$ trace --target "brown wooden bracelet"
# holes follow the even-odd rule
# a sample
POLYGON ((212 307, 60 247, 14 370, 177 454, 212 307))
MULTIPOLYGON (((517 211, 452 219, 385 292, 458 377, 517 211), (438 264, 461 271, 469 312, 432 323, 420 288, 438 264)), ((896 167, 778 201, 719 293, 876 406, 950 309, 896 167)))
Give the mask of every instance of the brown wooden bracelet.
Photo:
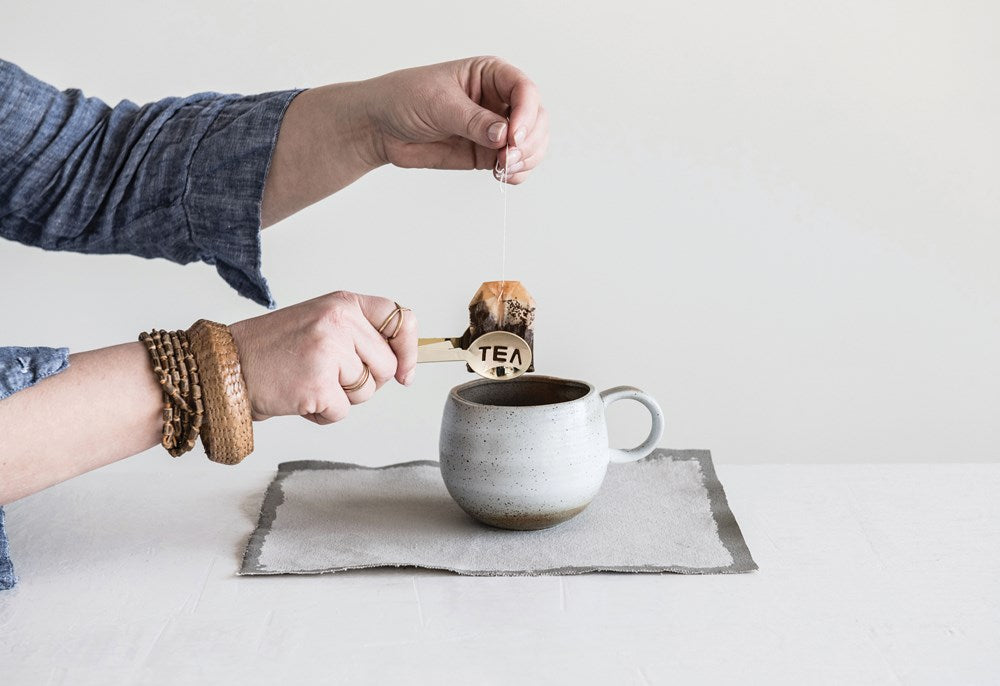
POLYGON ((205 417, 200 429, 203 443, 210 460, 224 464, 237 464, 253 451, 253 439, 252 416, 246 385, 242 375, 237 347, 227 327, 218 323, 203 319, 198 321, 186 332, 191 353, 197 361, 205 417))

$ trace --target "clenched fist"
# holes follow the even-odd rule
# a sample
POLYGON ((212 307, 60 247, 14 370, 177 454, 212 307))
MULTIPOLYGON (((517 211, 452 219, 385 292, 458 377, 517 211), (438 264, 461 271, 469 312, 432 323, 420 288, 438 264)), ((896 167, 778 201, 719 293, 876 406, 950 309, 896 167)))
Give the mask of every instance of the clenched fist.
POLYGON ((328 424, 345 418, 351 405, 365 402, 391 378, 409 386, 414 375, 417 355, 417 321, 412 311, 403 311, 400 326, 394 318, 381 334, 377 330, 396 309, 396 303, 386 298, 339 291, 254 318, 235 323, 229 327, 237 347, 255 421, 274 416, 299 415, 319 424, 328 424), (365 364, 370 371, 367 381, 357 390, 346 390, 365 378, 365 364))

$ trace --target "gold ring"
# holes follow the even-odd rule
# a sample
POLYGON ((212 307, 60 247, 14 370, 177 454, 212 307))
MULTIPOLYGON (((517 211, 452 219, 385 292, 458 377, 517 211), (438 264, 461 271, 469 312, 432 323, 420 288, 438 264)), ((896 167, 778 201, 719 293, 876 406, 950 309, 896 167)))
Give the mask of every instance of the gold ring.
POLYGON ((382 334, 395 317, 396 321, 396 325, 391 335, 385 336, 386 340, 392 340, 397 336, 401 329, 403 321, 403 313, 412 310, 403 307, 398 303, 394 303, 396 307, 395 308, 377 329, 378 333, 382 334))
POLYGON ((363 364, 363 372, 359 381, 349 386, 342 386, 343 390, 347 393, 356 391, 362 388, 367 382, 370 376, 370 370, 367 364, 363 364))

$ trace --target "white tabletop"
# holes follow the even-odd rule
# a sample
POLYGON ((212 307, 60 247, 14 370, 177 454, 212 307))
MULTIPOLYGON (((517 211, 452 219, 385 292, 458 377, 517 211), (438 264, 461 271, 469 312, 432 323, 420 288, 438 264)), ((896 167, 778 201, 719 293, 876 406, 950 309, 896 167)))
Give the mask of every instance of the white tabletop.
POLYGON ((0 593, 0 680, 2 684, 226 683, 258 684, 324 682, 363 683, 503 684, 830 683, 996 683, 1000 673, 1000 464, 970 465, 716 466, 760 571, 743 575, 705 576, 598 574, 568 577, 477 578, 410 569, 361 571, 319 576, 236 577, 236 569, 271 472, 244 464, 221 487, 189 470, 121 474, 96 472, 10 505, 7 510, 14 560, 22 581, 16 591, 0 593))

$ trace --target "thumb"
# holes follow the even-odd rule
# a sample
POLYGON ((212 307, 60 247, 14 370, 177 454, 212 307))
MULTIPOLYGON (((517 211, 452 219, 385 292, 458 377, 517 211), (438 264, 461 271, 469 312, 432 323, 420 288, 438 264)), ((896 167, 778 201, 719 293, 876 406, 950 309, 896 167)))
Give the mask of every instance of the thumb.
POLYGON ((452 103, 447 109, 444 123, 449 133, 460 136, 486 148, 497 149, 503 146, 506 141, 508 124, 506 118, 487 109, 480 107, 470 100, 464 99, 452 103))

